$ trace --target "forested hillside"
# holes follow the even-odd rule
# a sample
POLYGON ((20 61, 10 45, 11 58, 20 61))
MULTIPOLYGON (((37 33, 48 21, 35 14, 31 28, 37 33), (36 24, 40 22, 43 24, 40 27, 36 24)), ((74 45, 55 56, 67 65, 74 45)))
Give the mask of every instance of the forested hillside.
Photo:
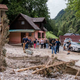
POLYGON ((61 10, 54 20, 55 20, 55 24, 58 30, 57 36, 62 35, 68 32, 71 33, 79 33, 80 35, 80 19, 75 17, 75 11, 67 10, 67 8, 64 12, 64 10, 61 10))

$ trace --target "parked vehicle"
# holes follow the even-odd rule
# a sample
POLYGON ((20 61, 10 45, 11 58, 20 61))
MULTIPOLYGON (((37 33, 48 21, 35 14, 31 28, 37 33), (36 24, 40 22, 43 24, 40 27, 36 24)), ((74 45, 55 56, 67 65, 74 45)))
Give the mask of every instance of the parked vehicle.
MULTIPOLYGON (((72 42, 71 40, 71 44, 70 49, 72 51, 80 51, 80 44, 76 42, 72 42)), ((65 47, 67 51, 68 42, 67 42, 65 46, 65 47)))
POLYGON ((65 38, 65 40, 63 41, 68 42, 73 40, 70 38, 65 38))

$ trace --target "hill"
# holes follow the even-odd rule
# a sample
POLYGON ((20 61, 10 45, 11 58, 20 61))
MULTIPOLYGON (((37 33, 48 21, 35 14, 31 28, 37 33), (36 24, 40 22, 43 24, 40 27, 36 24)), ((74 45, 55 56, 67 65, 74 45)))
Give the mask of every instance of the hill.
POLYGON ((80 34, 80 19, 75 17, 75 11, 72 11, 67 9, 64 11, 65 10, 61 10, 55 18, 54 21, 55 19, 55 24, 58 30, 58 31, 57 35, 60 36, 58 35, 62 35, 68 32, 71 33, 76 33, 80 34))

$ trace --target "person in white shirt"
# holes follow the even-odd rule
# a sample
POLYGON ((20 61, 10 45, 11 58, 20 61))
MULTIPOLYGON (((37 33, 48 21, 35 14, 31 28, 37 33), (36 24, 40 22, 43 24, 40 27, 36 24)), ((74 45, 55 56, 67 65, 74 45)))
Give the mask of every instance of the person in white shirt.
POLYGON ((41 38, 41 48, 43 48, 44 42, 43 38, 42 40, 41 38))

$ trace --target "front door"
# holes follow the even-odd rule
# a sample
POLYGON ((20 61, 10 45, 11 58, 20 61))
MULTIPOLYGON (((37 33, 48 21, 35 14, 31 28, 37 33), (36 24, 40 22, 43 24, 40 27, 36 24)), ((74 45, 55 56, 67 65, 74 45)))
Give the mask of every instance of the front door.
POLYGON ((22 40, 25 35, 26 37, 26 33, 21 33, 21 42, 22 44, 22 40))

